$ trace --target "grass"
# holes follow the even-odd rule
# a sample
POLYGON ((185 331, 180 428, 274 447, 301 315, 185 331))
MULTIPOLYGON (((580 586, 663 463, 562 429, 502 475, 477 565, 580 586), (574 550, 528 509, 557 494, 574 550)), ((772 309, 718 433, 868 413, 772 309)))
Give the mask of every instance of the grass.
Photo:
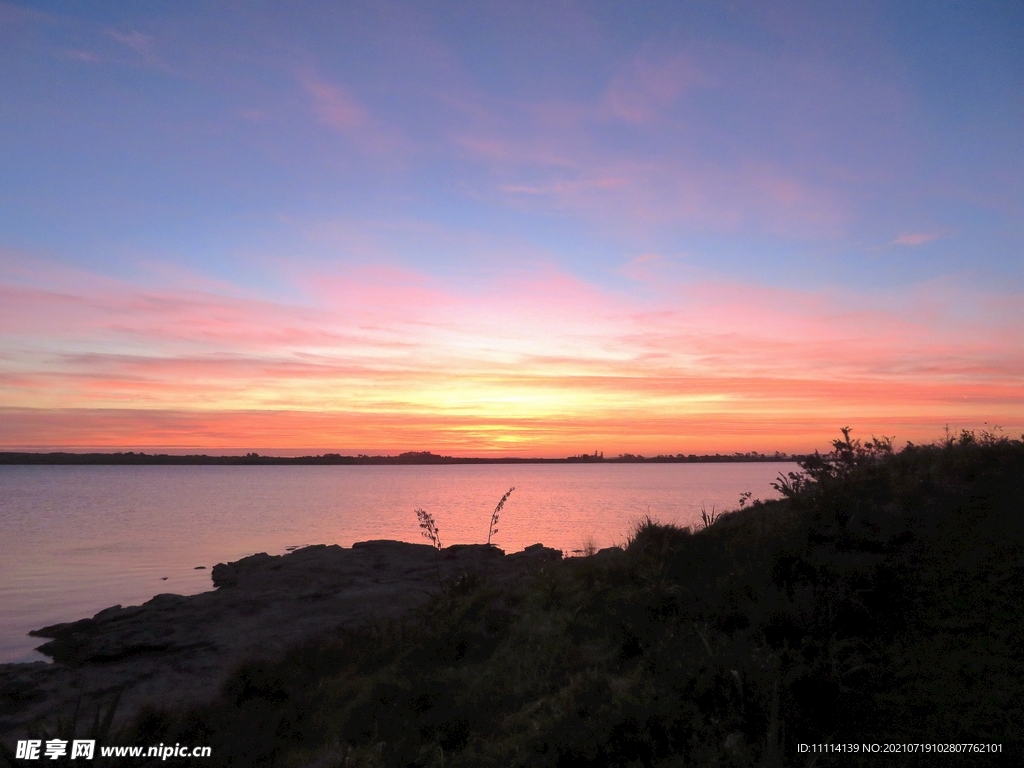
MULTIPOLYGON (((624 547, 539 568, 519 584, 499 588, 483 574, 448 585, 427 608, 401 623, 341 633, 295 650, 277 663, 249 663, 232 674, 217 702, 188 712, 147 712, 123 743, 209 744, 215 756, 202 765, 349 766, 810 766, 797 743, 1001 742, 1001 755, 930 755, 921 764, 995 766, 1021 754, 1024 697, 1024 442, 968 432, 938 444, 894 450, 887 440, 861 444, 846 432, 830 454, 808 458, 801 473, 778 479, 782 500, 748 503, 694 532, 646 518, 637 525, 624 547)), ((817 765, 891 765, 875 754, 819 758, 817 765)))
POLYGON ((498 525, 500 513, 509 497, 515 489, 514 485, 501 497, 494 510, 490 519, 487 541, 487 545, 490 546, 492 538, 498 531, 497 525, 498 525))
MULTIPOLYGON (((702 527, 706 529, 711 527, 717 520, 720 516, 721 513, 716 511, 714 505, 710 513, 703 508, 701 510, 702 527)), ((741 506, 743 506, 743 500, 741 496, 741 506)))
POLYGON ((593 535, 587 535, 584 538, 579 548, 571 550, 571 554, 575 556, 590 557, 596 554, 600 550, 593 535))

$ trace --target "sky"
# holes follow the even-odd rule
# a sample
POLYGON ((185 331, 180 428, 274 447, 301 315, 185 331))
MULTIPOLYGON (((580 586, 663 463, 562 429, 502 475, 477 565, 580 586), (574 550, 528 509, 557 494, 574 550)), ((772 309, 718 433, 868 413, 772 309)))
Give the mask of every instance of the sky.
POLYGON ((130 450, 390 453, 416 449, 459 455, 671 454, 825 450, 845 425, 857 436, 929 443, 949 428, 1024 431, 1024 7, 1018 2, 388 2, 0 2, 0 449, 130 450))

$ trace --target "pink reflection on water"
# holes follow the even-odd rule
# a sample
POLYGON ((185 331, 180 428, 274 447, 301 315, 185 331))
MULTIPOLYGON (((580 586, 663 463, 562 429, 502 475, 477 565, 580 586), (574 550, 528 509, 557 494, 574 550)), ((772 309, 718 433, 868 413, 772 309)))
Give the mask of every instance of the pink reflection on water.
POLYGON ((112 604, 138 604, 163 591, 189 595, 210 589, 211 566, 257 552, 282 553, 290 547, 316 543, 350 545, 355 541, 383 538, 422 542, 414 510, 422 506, 436 518, 444 545, 485 542, 494 505, 511 486, 517 487, 505 506, 494 543, 511 553, 537 542, 569 552, 582 547, 588 538, 601 547, 623 542, 635 521, 645 515, 681 525, 698 525, 701 507, 733 508, 744 490, 764 499, 774 495, 768 483, 792 464, 639 465, 528 465, 364 467, 0 467, 0 597, 0 662, 39 659, 31 650, 42 642, 24 635, 30 629, 89 616, 112 604))

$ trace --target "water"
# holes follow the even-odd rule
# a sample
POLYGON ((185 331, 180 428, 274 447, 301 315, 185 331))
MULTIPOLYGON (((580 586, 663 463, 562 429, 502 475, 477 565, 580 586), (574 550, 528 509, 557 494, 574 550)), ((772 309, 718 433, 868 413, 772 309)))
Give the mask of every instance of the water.
POLYGON ((355 541, 383 538, 422 542, 414 510, 421 507, 435 515, 443 544, 485 542, 491 511, 504 492, 516 486, 502 513, 494 543, 511 553, 537 542, 569 552, 583 547, 588 538, 600 547, 622 542, 635 521, 644 515, 683 525, 699 525, 701 508, 735 508, 741 492, 752 491, 755 498, 772 498, 771 480, 794 466, 780 463, 729 464, 513 465, 248 467, 0 466, 0 662, 45 659, 32 649, 43 641, 25 635, 31 629, 90 616, 111 604, 136 605, 160 593, 194 594, 211 588, 210 567, 257 552, 282 553, 288 548, 320 542, 349 546, 355 541))

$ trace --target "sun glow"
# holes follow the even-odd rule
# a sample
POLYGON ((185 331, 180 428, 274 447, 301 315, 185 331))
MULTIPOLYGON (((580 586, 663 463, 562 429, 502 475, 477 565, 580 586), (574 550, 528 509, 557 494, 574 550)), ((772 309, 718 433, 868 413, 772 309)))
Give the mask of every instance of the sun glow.
MULTIPOLYGON (((559 455, 597 448, 610 452, 661 453, 749 450, 807 450, 827 444, 837 427, 854 422, 862 432, 903 430, 902 439, 932 439, 951 418, 966 426, 988 422, 1011 428, 1024 422, 1024 391, 1020 383, 1021 341, 1000 331, 1015 318, 1011 302, 1006 314, 957 319, 956 334, 945 333, 951 319, 932 313, 926 324, 912 296, 897 311, 863 310, 864 297, 756 290, 744 285, 660 284, 673 300, 639 302, 547 271, 508 287, 465 292, 392 270, 385 275, 358 272, 313 294, 300 306, 183 287, 168 293, 99 281, 61 294, 7 285, 3 312, 6 353, 0 385, 4 406, 0 414, 6 446, 264 447, 385 452, 420 450, 486 454, 559 455), (402 285, 415 286, 405 302, 395 299, 402 285), (57 305, 65 319, 59 328, 50 323, 57 305)), ((318 283, 311 275, 297 275, 296 284, 318 283)))

